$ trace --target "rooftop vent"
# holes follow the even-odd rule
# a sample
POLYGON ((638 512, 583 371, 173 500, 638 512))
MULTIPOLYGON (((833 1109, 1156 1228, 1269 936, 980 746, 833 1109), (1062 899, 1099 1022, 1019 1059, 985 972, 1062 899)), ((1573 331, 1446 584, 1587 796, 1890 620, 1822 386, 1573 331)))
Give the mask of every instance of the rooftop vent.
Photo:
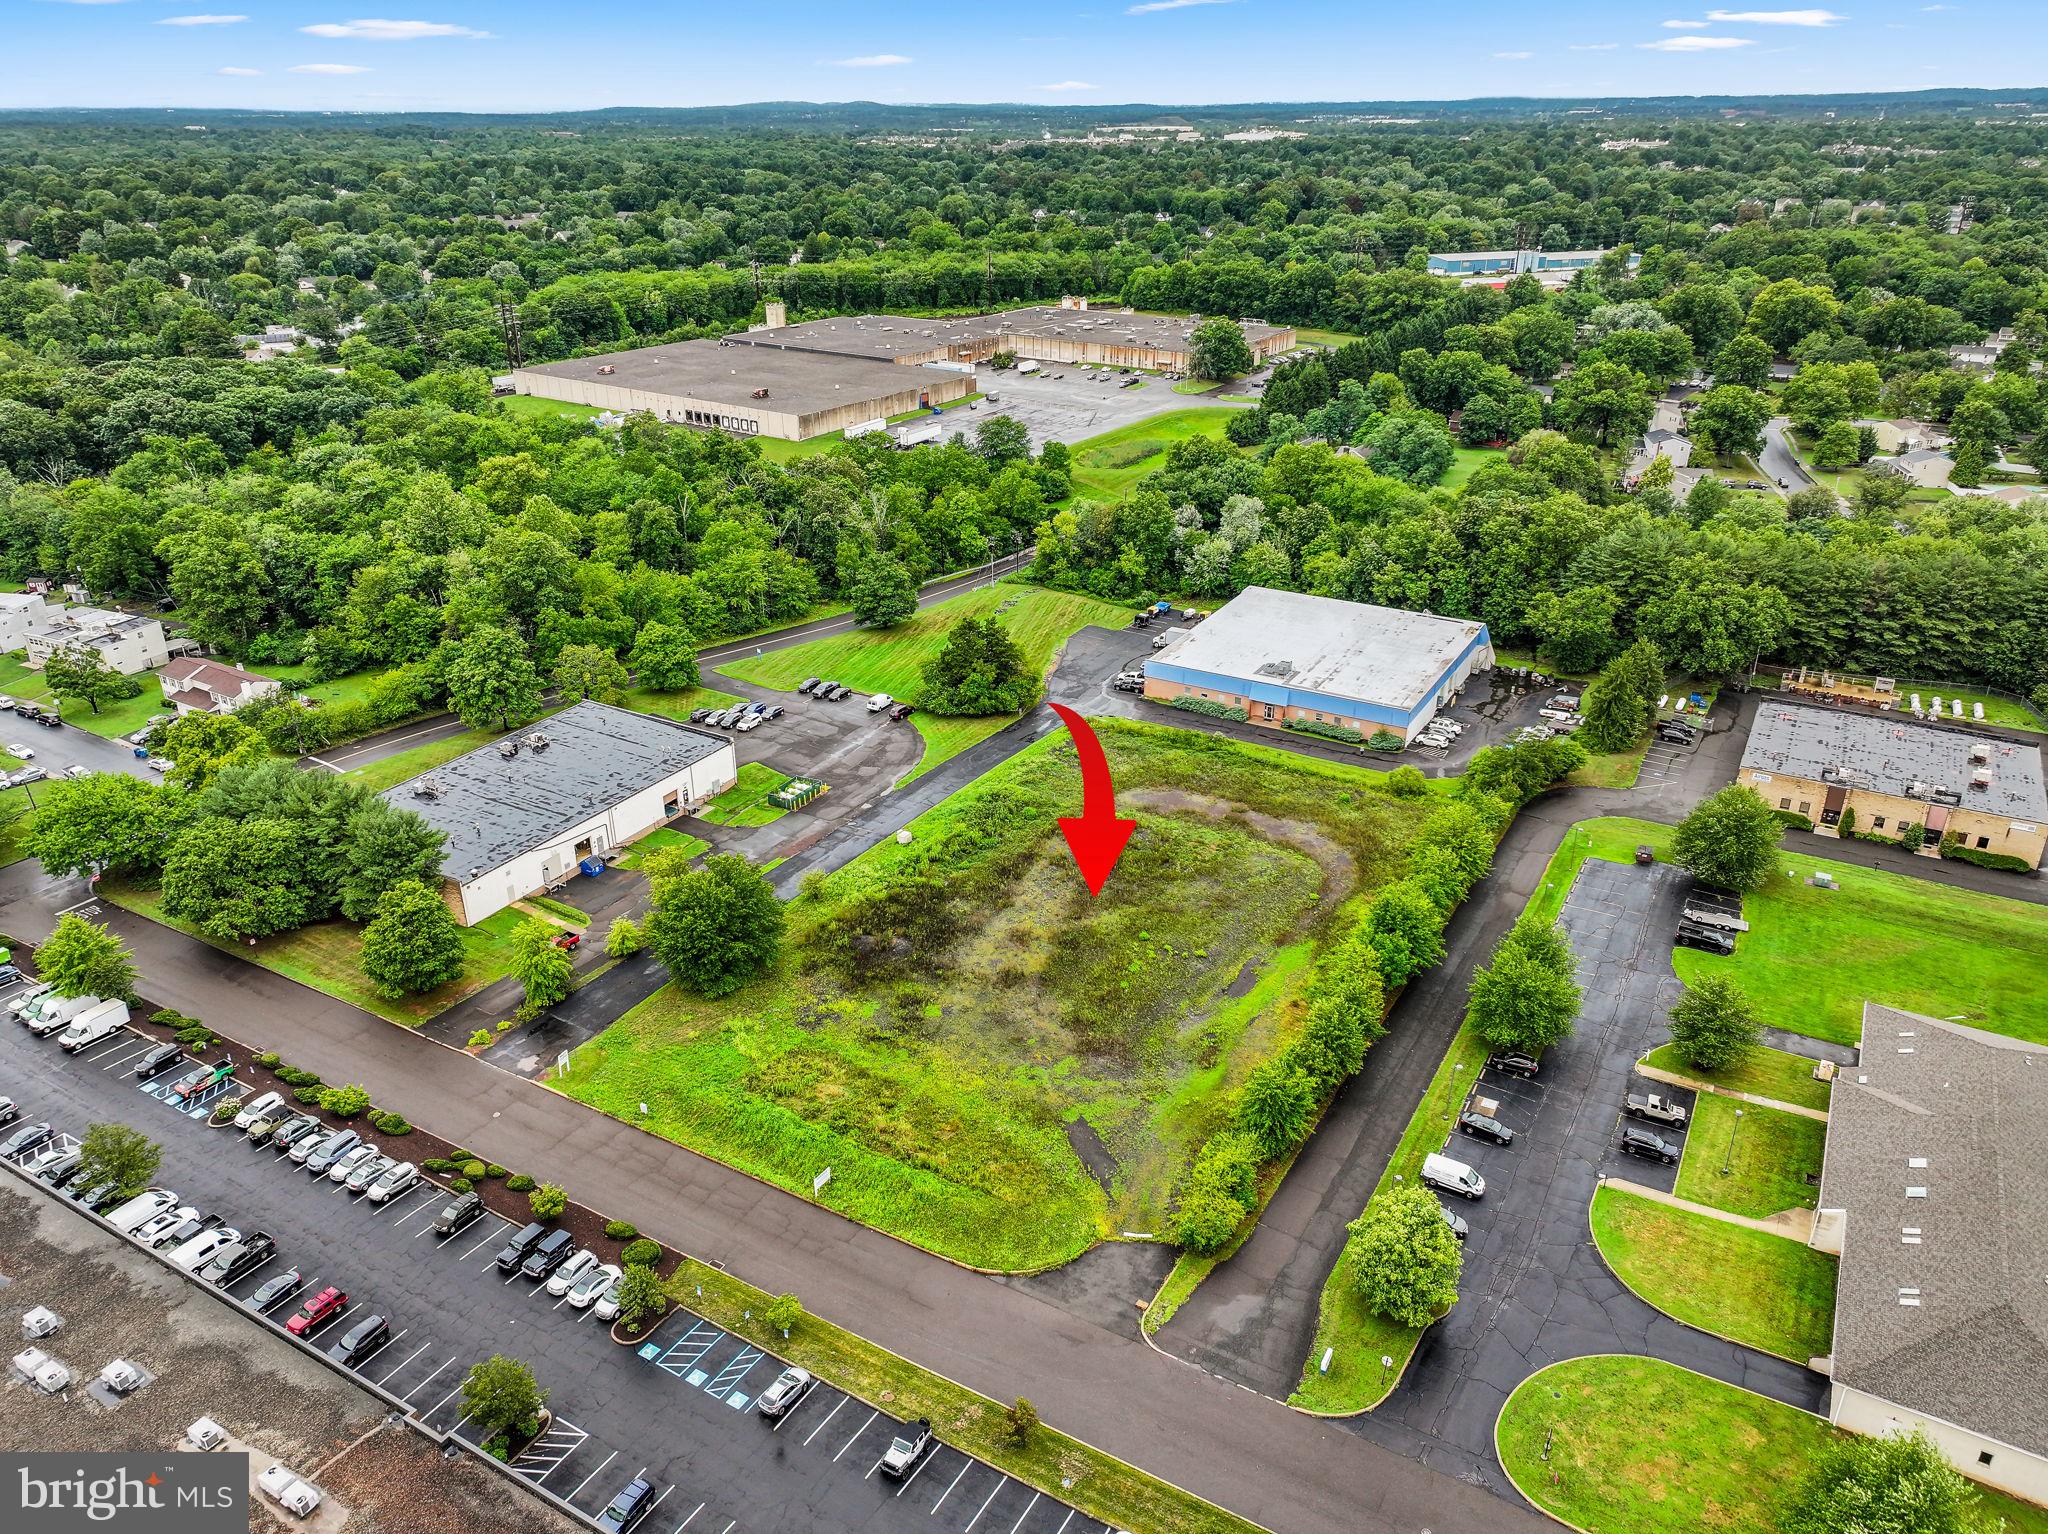
POLYGON ((1991 745, 1987 742, 1977 742, 1972 745, 1970 751, 1970 759, 1972 763, 1981 764, 1988 763, 1991 759, 1991 745))
POLYGON ((423 775, 414 782, 412 791, 415 798, 438 799, 443 791, 440 781, 431 775, 423 775))
POLYGON ((616 366, 609 364, 598 366, 597 371, 599 375, 611 375, 616 373, 616 366))
POLYGON ((1288 660, 1278 660, 1264 663, 1258 667, 1255 674, 1282 678, 1291 676, 1296 669, 1294 663, 1288 660))
POLYGON ((523 737, 523 744, 530 750, 534 752, 544 751, 551 743, 550 737, 541 731, 534 731, 523 737))
POLYGON ((1925 1169, 1929 1164, 1929 1159, 1923 1156, 1908 1157, 1908 1169, 1925 1169))
POLYGON ((1993 781, 1993 770, 1987 766, 1977 769, 1973 774, 1969 785, 1971 789, 1979 791, 1988 790, 1993 781))
POLYGON ((1917 1186, 1909 1185, 1905 1190, 1905 1196, 1909 1198, 1927 1198, 1927 1190, 1925 1186, 1917 1186))
POLYGON ((501 759, 511 759, 517 757, 519 750, 519 742, 515 740, 506 740, 499 743, 498 750, 501 759))

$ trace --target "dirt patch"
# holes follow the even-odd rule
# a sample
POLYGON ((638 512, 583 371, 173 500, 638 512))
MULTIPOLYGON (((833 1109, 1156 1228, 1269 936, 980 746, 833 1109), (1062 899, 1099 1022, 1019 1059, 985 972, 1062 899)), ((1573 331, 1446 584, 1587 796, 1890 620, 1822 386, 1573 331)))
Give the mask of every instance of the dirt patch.
POLYGON ((1077 1156, 1106 1194, 1111 1192, 1119 1164, 1092 1125, 1084 1118, 1077 1115, 1066 1123, 1066 1137, 1077 1156))
POLYGON ((1183 789, 1138 788, 1123 795, 1123 805, 1162 811, 1188 811, 1215 820, 1236 818, 1270 840, 1295 848, 1311 857, 1322 871, 1321 893, 1325 900, 1341 898, 1356 885, 1358 876, 1355 860, 1343 847, 1313 827, 1260 812, 1238 803, 1183 789))
POLYGON ((1254 962, 1247 962, 1223 993, 1227 998, 1236 999, 1248 994, 1258 981, 1262 972, 1262 966, 1254 962))

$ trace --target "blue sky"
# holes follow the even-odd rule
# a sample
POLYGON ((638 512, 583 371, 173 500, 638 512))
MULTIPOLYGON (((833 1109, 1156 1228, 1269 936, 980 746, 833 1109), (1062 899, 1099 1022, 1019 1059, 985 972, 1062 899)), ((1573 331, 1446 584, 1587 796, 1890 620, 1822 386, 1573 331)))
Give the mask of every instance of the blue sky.
POLYGON ((264 0, 0 0, 6 62, 0 65, 0 107, 165 106, 356 110, 571 110, 619 105, 683 106, 769 100, 1168 102, 1915 89, 1936 86, 2020 87, 2048 80, 2040 0, 1838 0, 1826 8, 1789 0, 1730 0, 1722 6, 1665 5, 1662 0, 1463 0, 1456 5, 1397 0, 1126 0, 1117 4, 873 4, 867 0, 575 5, 527 0, 453 0, 414 9, 412 0, 275 5, 264 0))

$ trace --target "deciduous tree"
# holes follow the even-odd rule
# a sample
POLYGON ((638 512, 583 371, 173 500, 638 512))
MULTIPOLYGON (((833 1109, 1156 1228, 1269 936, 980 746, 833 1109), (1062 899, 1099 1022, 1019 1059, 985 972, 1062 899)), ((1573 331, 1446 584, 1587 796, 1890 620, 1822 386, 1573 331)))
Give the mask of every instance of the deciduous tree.
POLYGON ((1706 1071, 1723 1071, 1739 1063, 1757 1043, 1761 1025, 1746 994, 1729 978, 1709 975, 1688 985, 1670 1014, 1674 1043, 1680 1056, 1693 1066, 1706 1071))
POLYGON ((707 857, 700 868, 683 873, 658 873, 652 884, 652 910, 644 926, 651 946, 678 982, 712 998, 729 994, 774 964, 779 954, 786 920, 784 910, 764 875, 742 856, 725 854, 707 857))
POLYGON ((678 691, 698 685, 700 677, 695 642, 688 631, 680 626, 656 621, 642 626, 628 658, 628 663, 641 685, 656 691, 678 691))
POLYGON ((939 652, 924 668, 924 685, 918 701, 927 712, 950 715, 983 715, 1014 712, 1028 705, 1038 692, 1038 680, 1026 672, 1022 651, 996 617, 969 617, 956 621, 939 652))
POLYGON ((61 915, 51 936, 34 952, 38 973, 60 997, 132 998, 136 970, 127 947, 114 933, 75 914, 61 915))
POLYGON ((465 963, 461 933, 448 906, 432 888, 415 878, 397 881, 381 893, 362 938, 360 962, 364 972, 382 995, 393 999, 428 991, 461 975, 465 963))
POLYGON ((81 1157, 73 1182, 81 1190, 112 1184, 129 1198, 142 1192, 156 1175, 161 1159, 161 1147, 140 1131, 124 1124, 108 1122, 89 1125, 80 1142, 81 1157))
POLYGON ((1456 1303, 1464 1253, 1435 1196, 1418 1184, 1395 1185, 1374 1196, 1351 1226, 1344 1257, 1354 1286, 1369 1310, 1404 1327, 1422 1327, 1456 1303))
POLYGON ((519 638, 507 630, 485 625, 468 634, 456 649, 447 670, 447 688, 450 707, 472 729, 506 729, 537 716, 541 705, 541 681, 519 638))
POLYGON ((1754 788, 1733 783, 1696 805, 1681 823, 1673 838, 1673 859, 1707 886, 1743 891, 1757 890, 1777 871, 1778 844, 1784 828, 1754 788))

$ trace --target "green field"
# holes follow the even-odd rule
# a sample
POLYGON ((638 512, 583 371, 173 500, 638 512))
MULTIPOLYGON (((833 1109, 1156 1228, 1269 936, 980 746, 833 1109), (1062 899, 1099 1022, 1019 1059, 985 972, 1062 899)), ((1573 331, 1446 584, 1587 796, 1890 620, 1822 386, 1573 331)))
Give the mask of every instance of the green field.
POLYGON ((1172 391, 1176 394, 1190 396, 1200 396, 1214 393, 1223 387, 1227 380, 1190 378, 1175 382, 1172 386, 1172 391))
POLYGON ((1099 899, 1089 899, 1054 823, 1081 799, 1071 741, 1053 734, 911 823, 911 844, 881 844, 790 906, 791 929, 780 968, 735 996, 708 1003, 669 986, 579 1050, 559 1089, 792 1191, 807 1193, 822 1167, 834 1169, 823 1202, 853 1217, 975 1266, 1020 1271, 1064 1262, 1117 1230, 1160 1230, 1192 1152, 1224 1121, 1237 1086, 1299 1030, 1299 988, 1338 905, 1400 873, 1407 839, 1431 802, 1388 797, 1383 775, 1162 727, 1103 720, 1097 727, 1137 834, 1099 899), (1249 988, 1236 982, 1247 964, 1262 966, 1249 988))
MULTIPOLYGON (((790 690, 807 677, 830 677, 864 693, 882 692, 914 703, 922 691, 924 667, 936 656, 953 624, 963 617, 998 616, 1023 653, 1027 668, 1041 675, 1049 671, 1060 648, 1077 629, 1093 624, 1124 627, 1131 609, 1086 596, 1011 583, 976 588, 916 613, 903 623, 882 629, 856 629, 724 664, 721 669, 729 675, 762 686, 790 690)), ((1016 716, 950 717, 918 712, 911 719, 925 743, 923 755, 906 782, 1002 729, 1016 716)))
POLYGON ((1177 442, 1204 435, 1220 437, 1234 409, 1219 405, 1174 411, 1151 417, 1074 445, 1072 453, 1072 477, 1076 495, 1111 501, 1120 500, 1146 475, 1164 466, 1167 451, 1177 442))
POLYGON ((1746 1093, 1797 1106, 1826 1110, 1830 1101, 1830 1085, 1813 1077, 1814 1060, 1766 1046, 1754 1046, 1738 1064, 1723 1071, 1708 1072, 1681 1058, 1675 1045, 1665 1044, 1648 1054, 1643 1063, 1733 1092, 1746 1093))
POLYGON ((593 420, 599 412, 598 408, 529 395, 501 396, 496 402, 507 414, 518 417, 558 418, 585 421, 593 420))
POLYGON ((166 915, 158 890, 109 880, 101 891, 116 904, 205 941, 215 947, 394 1022, 415 1026, 510 972, 514 932, 527 916, 509 908, 461 931, 465 950, 465 970, 459 979, 420 995, 393 1000, 380 996, 360 971, 361 926, 337 918, 248 943, 232 944, 205 938, 196 927, 166 915))
POLYGON ((662 826, 635 841, 611 859, 612 867, 633 868, 641 866, 645 858, 654 854, 678 848, 686 849, 685 859, 694 858, 710 850, 710 842, 666 826, 662 826))
POLYGON ((1455 449, 1453 463, 1439 482, 1444 488, 1459 489, 1482 467, 1491 462, 1503 460, 1504 454, 1498 449, 1460 447, 1455 449))
POLYGON ((1826 1126, 1819 1120, 1703 1093, 1696 1098, 1675 1191, 1679 1197, 1747 1217, 1765 1219, 1784 1210, 1816 1208, 1826 1126))
POLYGON ((1595 1194, 1590 1219, 1595 1242, 1610 1269, 1646 1302, 1685 1323, 1803 1364, 1830 1351, 1837 1270, 1836 1259, 1793 1239, 1682 1210, 1617 1188, 1601 1187, 1595 1194))
POLYGON ((740 827, 753 827, 769 824, 787 812, 766 801, 768 796, 790 781, 789 777, 761 763, 756 762, 740 765, 735 784, 713 799, 698 812, 698 818, 710 824, 740 827))
MULTIPOLYGON (((1551 1366, 1523 1381, 1504 1406, 1495 1429, 1501 1464, 1524 1496, 1552 1516, 1590 1534, 1778 1534, 1804 1481, 1835 1431, 1820 1417, 1659 1360, 1608 1355, 1575 1359, 1551 1366)), ((1979 1487, 1986 1534, 2048 1534, 2048 1510, 1979 1487)))

